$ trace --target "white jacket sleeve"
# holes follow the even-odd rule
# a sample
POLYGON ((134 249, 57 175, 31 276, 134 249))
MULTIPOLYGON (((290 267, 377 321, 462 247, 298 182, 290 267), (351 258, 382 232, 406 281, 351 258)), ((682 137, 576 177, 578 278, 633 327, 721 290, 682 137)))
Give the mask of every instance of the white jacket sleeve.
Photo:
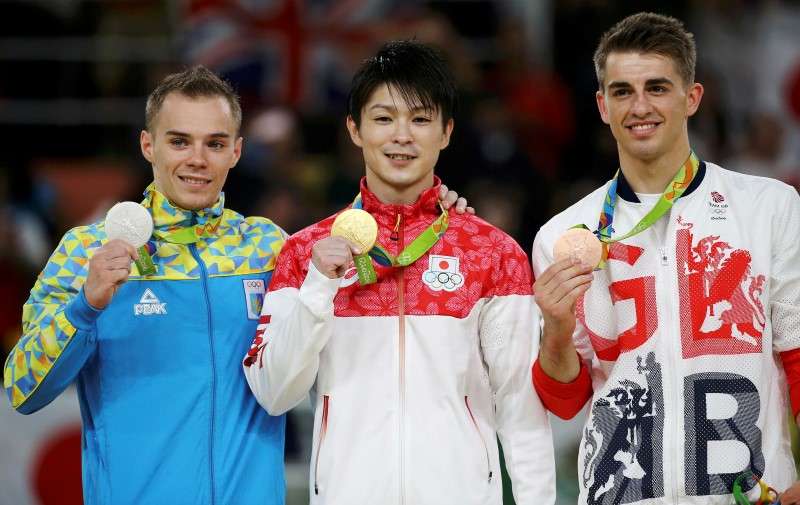
POLYGON ((531 293, 531 277, 526 255, 519 249, 513 256, 505 258, 503 268, 513 262, 520 265, 503 283, 513 285, 512 289, 500 288, 502 294, 491 296, 481 310, 479 328, 482 355, 488 369, 490 385, 495 397, 495 415, 498 435, 502 445, 507 469, 511 478, 514 498, 518 505, 546 505, 555 503, 555 468, 553 444, 549 422, 546 411, 533 387, 531 373, 534 358, 538 353, 538 311, 531 293))
MULTIPOLYGON (((319 356, 331 335, 334 313, 334 301, 341 279, 331 279, 319 272, 309 260, 308 271, 300 287, 286 286, 270 292, 266 295, 256 337, 250 352, 245 358, 243 366, 248 385, 260 404, 272 415, 279 415, 291 409, 302 401, 314 384, 319 366, 319 356)), ((294 258, 284 258, 290 261, 294 258)))

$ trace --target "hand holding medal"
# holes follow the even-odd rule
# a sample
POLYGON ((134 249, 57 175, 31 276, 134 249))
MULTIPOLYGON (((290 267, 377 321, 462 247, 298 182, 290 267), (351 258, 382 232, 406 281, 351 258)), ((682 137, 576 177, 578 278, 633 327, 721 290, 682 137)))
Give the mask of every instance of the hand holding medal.
POLYGON ((553 251, 553 257, 556 262, 565 259, 571 259, 585 265, 596 268, 602 260, 603 250, 602 244, 592 232, 584 228, 571 228, 561 235, 555 243, 553 251))
POLYGON ((358 247, 359 251, 354 253, 353 260, 357 268, 360 284, 366 284, 374 283, 377 279, 374 269, 367 266, 371 266, 371 259, 368 253, 373 247, 377 238, 378 230, 376 220, 365 210, 351 208, 344 211, 336 217, 331 229, 331 237, 340 237, 349 241, 358 247))
POLYGON ((137 251, 139 257, 134 260, 140 275, 152 275, 157 271, 145 246, 153 232, 153 223, 151 215, 143 206, 135 202, 127 201, 117 203, 108 211, 105 221, 105 230, 109 240, 120 239, 134 247, 137 251))

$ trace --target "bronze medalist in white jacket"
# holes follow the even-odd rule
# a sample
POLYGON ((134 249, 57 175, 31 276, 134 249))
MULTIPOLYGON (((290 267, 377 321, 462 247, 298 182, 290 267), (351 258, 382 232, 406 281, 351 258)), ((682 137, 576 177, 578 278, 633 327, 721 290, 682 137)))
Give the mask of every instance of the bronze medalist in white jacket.
MULTIPOLYGON (((555 474, 551 436, 546 413, 531 385, 531 364, 538 347, 538 334, 533 325, 537 311, 532 295, 531 274, 525 253, 508 235, 474 216, 451 214, 448 230, 429 252, 407 268, 377 267, 378 283, 360 286, 353 270, 338 280, 325 277, 310 262, 312 244, 329 235, 333 216, 290 237, 280 255, 263 309, 259 332, 243 366, 249 385, 259 402, 272 414, 283 413, 298 404, 310 390, 315 409, 314 434, 310 473, 311 503, 331 505, 379 504, 384 505, 501 505, 502 497, 497 438, 501 441, 517 505, 552 504, 555 500, 555 474)), ((379 226, 378 242, 395 255, 439 216, 436 187, 426 190, 415 205, 383 205, 362 185, 363 208, 375 217, 379 226)))

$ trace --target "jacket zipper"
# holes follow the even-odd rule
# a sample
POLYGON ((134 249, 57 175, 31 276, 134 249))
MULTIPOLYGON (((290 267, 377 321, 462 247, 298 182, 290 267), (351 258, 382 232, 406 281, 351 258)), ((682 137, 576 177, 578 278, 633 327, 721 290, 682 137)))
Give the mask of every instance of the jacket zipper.
MULTIPOLYGON (((398 337, 399 355, 399 417, 398 421, 399 425, 399 465, 400 487, 400 504, 405 505, 404 449, 405 411, 405 314, 404 291, 404 267, 397 268, 398 290, 399 333, 398 337)), ((401 251, 404 244, 404 239, 402 225, 402 214, 398 211, 395 229, 393 234, 397 234, 398 240, 397 252, 401 251)))
POLYGON ((328 420, 329 399, 329 395, 323 395, 323 409, 320 429, 315 458, 314 477, 314 491, 315 495, 319 494, 318 476, 319 472, 319 464, 321 449, 326 435, 328 420))
MULTIPOLYGON (((676 244, 674 248, 675 254, 675 272, 669 270, 669 259, 667 245, 670 241, 672 227, 672 211, 667 216, 668 220, 663 243, 659 250, 660 261, 663 268, 655 271, 662 273, 666 271, 666 280, 669 288, 667 297, 672 298, 672 293, 680 293, 675 283, 678 262, 676 244)), ((678 328, 678 335, 670 335, 670 342, 681 342, 680 327, 680 316, 675 309, 675 300, 668 300, 667 309, 674 324, 665 325, 665 330, 671 332, 668 328, 678 328)), ((675 505, 679 505, 677 484, 678 476, 678 458, 672 458, 672 469, 671 482, 672 500, 675 505)), ((672 415, 671 438, 672 445, 677 447, 678 433, 678 422, 672 415)), ((675 381, 672 386, 671 396, 672 408, 677 409, 679 399, 676 386, 679 382, 675 381)), ((677 364, 672 352, 666 352, 667 358, 670 362, 669 369, 677 375, 677 364)), ((669 422, 666 414, 663 422, 669 422)), ((654 235, 658 238, 658 234, 654 231, 654 235)), ((656 292, 658 292, 658 284, 656 284, 656 292)), ((680 298, 676 302, 680 304, 680 298)))
POLYGON ((479 428, 470 406, 469 401, 469 397, 465 395, 464 398, 465 405, 470 418, 483 447, 485 455, 487 472, 488 477, 487 479, 487 483, 491 483, 493 475, 491 468, 488 447, 482 434, 479 428))
POLYGON ((215 418, 216 374, 214 345, 213 342, 213 324, 208 285, 207 269, 200 257, 195 244, 189 244, 189 248, 192 255, 197 262, 201 270, 201 277, 207 313, 208 336, 211 361, 211 407, 209 441, 209 457, 210 477, 211 504, 215 504, 215 478, 213 453, 215 428, 215 418))

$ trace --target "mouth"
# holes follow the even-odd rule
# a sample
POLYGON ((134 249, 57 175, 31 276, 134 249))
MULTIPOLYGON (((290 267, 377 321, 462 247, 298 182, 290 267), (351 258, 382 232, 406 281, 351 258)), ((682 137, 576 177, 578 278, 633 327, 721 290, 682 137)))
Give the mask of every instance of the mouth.
POLYGON ((193 176, 187 175, 178 175, 177 177, 183 182, 188 185, 194 187, 205 187, 211 183, 210 179, 193 176))
POLYGON ((653 134, 661 124, 660 122, 639 122, 631 124, 625 126, 625 128, 632 132, 635 137, 641 137, 639 138, 647 137, 653 134))
POLYGON ((413 155, 400 153, 385 153, 386 156, 390 159, 396 161, 409 161, 417 158, 415 157, 417 156, 413 155))

